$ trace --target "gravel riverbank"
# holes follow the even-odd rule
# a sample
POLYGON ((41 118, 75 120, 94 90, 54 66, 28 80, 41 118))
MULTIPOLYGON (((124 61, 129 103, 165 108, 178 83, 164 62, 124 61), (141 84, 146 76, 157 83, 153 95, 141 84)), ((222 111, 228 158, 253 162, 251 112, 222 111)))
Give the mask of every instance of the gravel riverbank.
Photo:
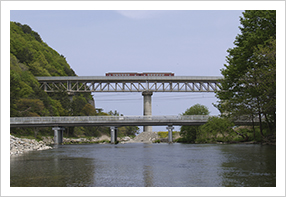
MULTIPOLYGON (((47 136, 49 137, 42 137, 42 141, 37 141, 34 139, 19 138, 12 135, 10 135, 10 155, 16 155, 21 154, 28 151, 36 151, 52 149, 54 144, 54 140, 53 137, 47 136)), ((157 133, 153 132, 143 132, 145 133, 141 133, 134 138, 132 140, 130 137, 126 136, 121 138, 117 138, 117 142, 118 141, 123 144, 126 143, 151 143, 155 141, 156 140, 160 139, 157 133)), ((63 138, 63 143, 66 144, 90 143, 107 143, 107 141, 110 141, 110 137, 105 135, 104 135, 100 137, 84 138, 63 138)))
POLYGON ((16 155, 24 153, 24 152, 36 150, 38 151, 43 150, 52 149, 52 147, 51 146, 47 146, 44 141, 39 141, 39 142, 34 139, 17 138, 17 137, 10 135, 10 155, 16 155))

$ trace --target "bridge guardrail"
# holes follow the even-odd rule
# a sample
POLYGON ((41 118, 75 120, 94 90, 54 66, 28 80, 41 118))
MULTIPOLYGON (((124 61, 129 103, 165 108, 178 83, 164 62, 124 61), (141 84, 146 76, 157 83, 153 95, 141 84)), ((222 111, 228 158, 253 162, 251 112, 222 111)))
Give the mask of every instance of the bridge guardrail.
MULTIPOLYGON (((66 126, 70 125, 75 126, 88 126, 86 125, 94 126, 98 125, 99 126, 110 126, 115 125, 120 126, 132 126, 130 125, 139 126, 147 126, 154 125, 152 126, 166 125, 170 124, 171 125, 180 125, 178 126, 187 125, 200 125, 206 123, 211 116, 205 115, 176 115, 172 116, 79 116, 45 117, 10 117, 10 127, 35 127, 40 126, 44 127, 51 126, 66 126)), ((237 125, 252 125, 252 119, 245 119, 243 120, 236 120, 235 123, 237 125)), ((255 124, 260 122, 258 120, 254 120, 255 124)))
POLYGON ((190 116, 186 115, 181 116, 181 115, 173 116, 74 116, 50 117, 11 117, 10 119, 10 123, 14 123, 15 124, 19 122, 24 123, 40 123, 44 122, 46 123, 51 122, 55 123, 56 122, 62 123, 63 122, 68 122, 89 121, 142 121, 146 120, 151 121, 164 121, 168 120, 172 121, 177 120, 206 120, 211 116, 203 115, 194 115, 190 116))

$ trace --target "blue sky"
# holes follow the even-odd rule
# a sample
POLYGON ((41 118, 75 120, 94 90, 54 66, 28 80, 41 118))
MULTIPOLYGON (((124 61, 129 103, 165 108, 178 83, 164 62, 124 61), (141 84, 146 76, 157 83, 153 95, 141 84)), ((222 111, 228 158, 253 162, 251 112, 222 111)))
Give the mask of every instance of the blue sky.
MULTIPOLYGON (((10 20, 29 25, 35 31, 39 33, 43 40, 60 54, 65 56, 69 64, 78 76, 102 76, 107 72, 117 71, 128 72, 150 72, 154 71, 161 72, 169 71, 174 72, 176 76, 221 76, 220 69, 224 68, 228 48, 232 48, 235 38, 240 32, 239 28, 240 24, 239 19, 242 14, 243 10, 143 10, 125 10, 120 11, 112 10, 72 10, 49 11, 41 10, 10 10, 10 20)), ((154 93, 152 97, 152 115, 176 115, 182 113, 188 108, 197 103, 207 106, 213 115, 219 114, 218 110, 211 104, 217 102, 214 93, 154 93)), ((140 93, 94 93, 96 107, 102 108, 107 112, 111 110, 116 110, 125 115, 143 115, 143 99, 140 93)), ((153 127, 155 131, 165 129, 164 127, 153 127)))
POLYGON ((40 34, 42 38, 47 44, 66 57, 69 64, 79 76, 94 75, 104 75, 105 72, 112 71, 173 71, 177 76, 188 75, 215 76, 220 75, 220 70, 225 62, 226 50, 233 46, 233 42, 236 36, 239 32, 239 18, 242 14, 242 11, 11 11, 11 16, 10 20, 19 22, 23 24, 28 24, 34 30, 40 34))

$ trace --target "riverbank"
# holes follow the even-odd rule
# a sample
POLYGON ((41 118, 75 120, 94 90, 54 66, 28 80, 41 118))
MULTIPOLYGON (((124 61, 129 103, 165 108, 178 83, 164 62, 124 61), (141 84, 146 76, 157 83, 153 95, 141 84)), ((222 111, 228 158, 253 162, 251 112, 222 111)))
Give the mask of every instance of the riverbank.
MULTIPOLYGON (((121 137, 117 137, 117 142, 122 144, 129 143, 149 143, 164 142, 168 142, 168 137, 164 137, 160 136, 157 132, 143 132, 132 138, 128 136, 121 137)), ((72 138, 63 138, 63 144, 72 144, 91 143, 102 143, 100 144, 110 143, 110 136, 104 135, 100 137, 92 137, 72 138)), ((50 137, 42 137, 45 144, 52 145, 54 144, 54 140, 53 137, 49 136, 50 137)), ((175 134, 173 138, 173 140, 175 140, 179 138, 179 134, 175 134)))
POLYGON ((32 151, 38 151, 43 150, 52 149, 52 147, 45 144, 45 142, 41 141, 39 141, 39 142, 34 139, 17 138, 17 137, 10 135, 10 155, 16 155, 21 154, 25 152, 32 151))
MULTIPOLYGON (((48 136, 42 137, 42 140, 38 141, 34 139, 20 138, 10 135, 10 155, 17 155, 30 151, 36 151, 52 149, 54 144, 54 139, 52 136, 48 136)), ((155 132, 143 132, 136 136, 137 137, 132 138, 128 136, 122 137, 118 137, 117 139, 118 143, 123 143, 121 144, 130 143, 147 143, 164 142, 168 142, 168 138, 162 138, 155 132)), ((104 135, 100 137, 67 138, 63 138, 63 144, 77 144, 92 143, 96 143, 105 144, 110 143, 110 137, 106 135, 104 135)))
MULTIPOLYGON (((36 151, 52 149, 54 144, 54 140, 52 136, 42 137, 42 141, 37 141, 33 139, 20 138, 10 135, 10 155, 16 155, 21 154, 28 151, 36 151)), ((157 132, 143 132, 133 138, 126 136, 121 138, 117 138, 118 143, 124 144, 127 143, 155 143, 168 142, 168 138, 160 136, 157 132)), ((76 138, 63 138, 63 144, 75 144, 94 143, 98 143, 105 144, 110 143, 110 136, 104 135, 100 137, 76 138)), ((235 144, 233 143, 253 144, 272 145, 276 145, 276 136, 272 136, 267 138, 266 138, 261 142, 252 141, 240 142, 236 141, 222 142, 212 142, 218 144, 235 144)), ((172 137, 174 142, 179 138, 180 138, 179 133, 172 137)))

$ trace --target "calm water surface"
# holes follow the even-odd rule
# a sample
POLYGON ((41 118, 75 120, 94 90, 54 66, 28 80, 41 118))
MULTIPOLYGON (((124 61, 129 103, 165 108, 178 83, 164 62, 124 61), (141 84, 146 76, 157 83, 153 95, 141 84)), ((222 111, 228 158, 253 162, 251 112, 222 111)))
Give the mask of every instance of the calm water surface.
POLYGON ((208 144, 139 144, 120 144, 116 145, 106 144, 62 145, 60 145, 51 150, 29 152, 19 156, 10 156, 10 187, 76 187, 80 186, 89 187, 222 187, 226 186, 237 187, 245 186, 256 187, 276 187, 276 146, 269 146, 238 144, 230 145, 208 144))

